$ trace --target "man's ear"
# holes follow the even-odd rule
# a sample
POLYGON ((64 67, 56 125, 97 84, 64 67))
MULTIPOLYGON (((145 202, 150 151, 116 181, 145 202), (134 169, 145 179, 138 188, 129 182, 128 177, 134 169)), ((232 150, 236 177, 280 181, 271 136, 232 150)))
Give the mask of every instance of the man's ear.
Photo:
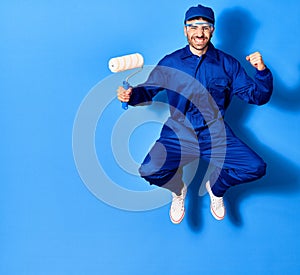
POLYGON ((187 36, 187 30, 185 25, 184 28, 184 35, 187 36))

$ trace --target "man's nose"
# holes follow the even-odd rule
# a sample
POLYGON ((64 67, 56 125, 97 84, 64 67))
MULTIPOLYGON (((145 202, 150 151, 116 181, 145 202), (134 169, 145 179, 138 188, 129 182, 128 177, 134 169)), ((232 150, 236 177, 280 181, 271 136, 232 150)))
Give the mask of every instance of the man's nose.
POLYGON ((202 35, 204 32, 203 28, 202 27, 198 27, 196 31, 196 32, 198 35, 202 35))

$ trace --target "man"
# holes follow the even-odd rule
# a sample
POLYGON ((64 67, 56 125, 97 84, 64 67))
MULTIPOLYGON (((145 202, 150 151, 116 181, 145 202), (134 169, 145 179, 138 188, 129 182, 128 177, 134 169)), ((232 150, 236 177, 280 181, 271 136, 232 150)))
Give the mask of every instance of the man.
POLYGON ((234 95, 251 104, 261 105, 267 103, 271 96, 273 88, 273 79, 270 70, 266 67, 260 53, 256 52, 246 57, 256 70, 255 79, 250 78, 237 60, 231 56, 215 48, 211 42, 214 31, 215 19, 213 9, 199 5, 187 10, 184 21, 184 33, 187 38, 188 45, 164 57, 150 75, 145 84, 126 90, 120 86, 117 91, 119 100, 134 106, 141 103, 151 102, 154 96, 162 90, 166 90, 170 107, 171 116, 163 127, 160 137, 156 142, 142 164, 139 171, 142 177, 150 183, 170 190, 173 197, 170 212, 171 221, 176 224, 181 222, 185 213, 184 202, 188 186, 182 182, 182 167, 194 159, 199 158, 213 162, 216 168, 206 183, 206 187, 211 199, 211 214, 218 220, 222 220, 225 215, 225 207, 223 201, 223 197, 226 191, 232 186, 256 180, 265 175, 266 165, 259 156, 240 140, 236 137, 230 128, 223 120, 225 112, 234 95))

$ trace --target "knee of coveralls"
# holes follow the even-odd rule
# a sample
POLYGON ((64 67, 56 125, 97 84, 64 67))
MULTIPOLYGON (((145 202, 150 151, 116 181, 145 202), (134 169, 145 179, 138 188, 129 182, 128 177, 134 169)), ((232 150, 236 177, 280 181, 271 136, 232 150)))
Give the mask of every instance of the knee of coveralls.
POLYGON ((182 170, 179 166, 179 161, 173 158, 169 159, 167 158, 162 162, 163 158, 160 159, 161 153, 159 157, 155 152, 157 152, 156 147, 158 145, 156 142, 156 146, 153 147, 151 151, 146 157, 139 169, 139 172, 142 178, 143 178, 147 181, 152 185, 154 185, 165 188, 179 195, 181 192, 183 186, 182 175, 182 170))
POLYGON ((232 186, 253 181, 258 179, 262 177, 266 174, 266 164, 260 156, 256 153, 247 145, 243 142, 237 137, 235 135, 231 129, 226 124, 226 153, 224 161, 221 168, 217 163, 217 169, 212 173, 211 178, 212 189, 213 193, 217 196, 223 196, 227 189, 232 186))
POLYGON ((166 167, 169 166, 165 163, 162 167, 158 167, 154 162, 155 161, 151 161, 151 157, 148 154, 143 163, 139 168, 139 172, 142 178, 143 178, 147 181, 152 185, 155 185, 161 187, 166 188, 176 193, 180 193, 183 185, 182 180, 182 169, 177 167, 176 168, 166 167))
POLYGON ((163 169, 157 170, 153 169, 153 167, 151 167, 151 161, 150 163, 142 164, 139 169, 139 172, 142 178, 143 178, 151 184, 159 186, 161 186, 168 182, 174 175, 176 173, 176 169, 174 173, 174 171, 162 170, 163 169))
POLYGON ((249 165, 247 168, 243 167, 236 167, 228 169, 228 168, 217 169, 212 173, 210 181, 213 184, 212 189, 213 193, 217 196, 220 197, 224 196, 225 192, 231 187, 239 184, 246 183, 257 180, 263 177, 266 173, 266 163, 259 157, 250 161, 249 160, 249 165))

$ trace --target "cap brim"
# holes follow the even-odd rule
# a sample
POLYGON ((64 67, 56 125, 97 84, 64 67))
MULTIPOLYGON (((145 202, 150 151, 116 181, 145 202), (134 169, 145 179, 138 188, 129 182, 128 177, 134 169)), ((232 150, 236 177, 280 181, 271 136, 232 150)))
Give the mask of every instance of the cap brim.
POLYGON ((185 21, 188 21, 196 18, 201 17, 206 20, 213 23, 215 21, 213 19, 209 18, 206 16, 202 14, 198 14, 191 16, 185 19, 185 21))

